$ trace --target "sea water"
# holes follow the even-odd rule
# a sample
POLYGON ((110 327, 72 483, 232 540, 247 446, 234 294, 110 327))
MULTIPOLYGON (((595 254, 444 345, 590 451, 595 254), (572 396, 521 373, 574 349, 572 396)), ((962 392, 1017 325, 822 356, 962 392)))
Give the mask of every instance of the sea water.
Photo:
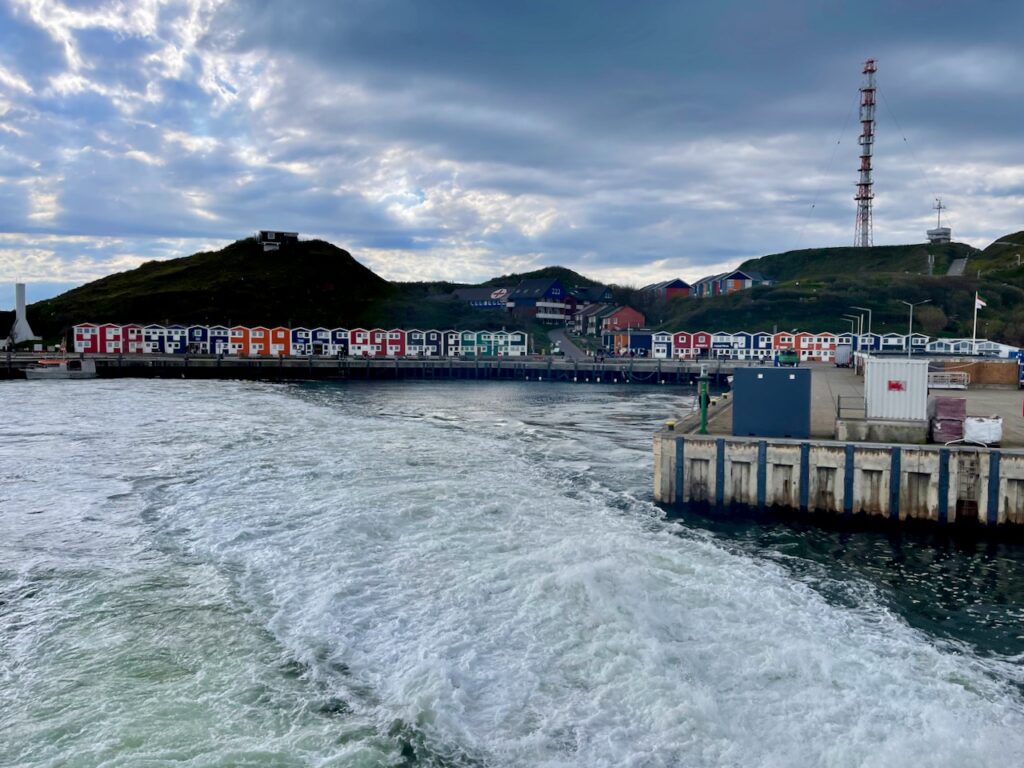
POLYGON ((777 522, 666 515, 651 503, 651 432, 684 404, 673 389, 521 383, 255 384, 226 381, 4 382, 0 396, 0 766, 1007 766, 1024 764, 1022 597, 1024 558, 1018 549, 821 531, 777 522))

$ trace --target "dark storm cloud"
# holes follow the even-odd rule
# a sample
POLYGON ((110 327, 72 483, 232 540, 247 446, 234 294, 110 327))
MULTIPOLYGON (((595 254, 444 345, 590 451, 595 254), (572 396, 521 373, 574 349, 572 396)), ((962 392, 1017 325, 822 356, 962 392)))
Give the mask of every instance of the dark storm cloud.
MULTIPOLYGON (((471 279, 547 262, 585 267, 601 277, 639 281, 682 273, 689 278, 747 257, 790 248, 845 244, 852 239, 857 146, 856 101, 863 58, 879 59, 876 242, 921 241, 934 196, 944 196, 956 234, 978 245, 1021 227, 1024 156, 1018 137, 1023 92, 1018 35, 1024 12, 1016 3, 989 3, 976 8, 919 3, 589 2, 233 2, 61 4, 55 0, 13 0, 0 19, 0 227, 27 236, 21 252, 10 236, 0 258, 5 275, 16 267, 19 252, 59 271, 81 236, 109 237, 111 266, 172 246, 230 240, 261 226, 287 227, 334 240, 389 277, 471 279), (66 238, 65 246, 39 244, 46 235, 66 238)), ((84 262, 103 272, 102 251, 84 262)))

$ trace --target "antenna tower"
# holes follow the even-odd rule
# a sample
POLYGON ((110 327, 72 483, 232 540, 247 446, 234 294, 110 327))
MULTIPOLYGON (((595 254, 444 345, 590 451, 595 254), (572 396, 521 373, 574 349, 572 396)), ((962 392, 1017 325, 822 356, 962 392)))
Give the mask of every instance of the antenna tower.
POLYGON ((942 202, 941 198, 936 198, 936 203, 933 207, 937 212, 937 228, 941 228, 941 211, 947 208, 942 202))
POLYGON ((864 65, 863 73, 865 77, 864 83, 860 89, 860 120, 862 128, 859 140, 861 149, 860 158, 860 173, 856 196, 857 206, 854 247, 871 247, 873 242, 872 207, 873 192, 872 167, 875 121, 875 79, 876 65, 874 59, 868 59, 864 65))

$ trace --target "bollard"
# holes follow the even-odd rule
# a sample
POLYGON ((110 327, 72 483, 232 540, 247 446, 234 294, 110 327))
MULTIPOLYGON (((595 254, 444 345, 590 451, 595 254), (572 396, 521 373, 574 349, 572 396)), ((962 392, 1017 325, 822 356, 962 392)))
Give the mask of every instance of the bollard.
POLYGON ((707 435, 707 414, 709 394, 708 387, 709 379, 706 366, 702 365, 700 377, 698 379, 698 401, 700 409, 700 427, 699 434, 703 435, 707 435))

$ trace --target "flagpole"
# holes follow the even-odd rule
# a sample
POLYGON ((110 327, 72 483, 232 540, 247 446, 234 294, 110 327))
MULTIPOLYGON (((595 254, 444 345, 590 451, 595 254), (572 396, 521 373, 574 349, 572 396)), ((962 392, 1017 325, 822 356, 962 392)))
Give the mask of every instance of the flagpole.
POLYGON ((976 290, 974 306, 974 315, 972 337, 972 355, 976 355, 976 336, 977 324, 978 302, 978 293, 976 290))

